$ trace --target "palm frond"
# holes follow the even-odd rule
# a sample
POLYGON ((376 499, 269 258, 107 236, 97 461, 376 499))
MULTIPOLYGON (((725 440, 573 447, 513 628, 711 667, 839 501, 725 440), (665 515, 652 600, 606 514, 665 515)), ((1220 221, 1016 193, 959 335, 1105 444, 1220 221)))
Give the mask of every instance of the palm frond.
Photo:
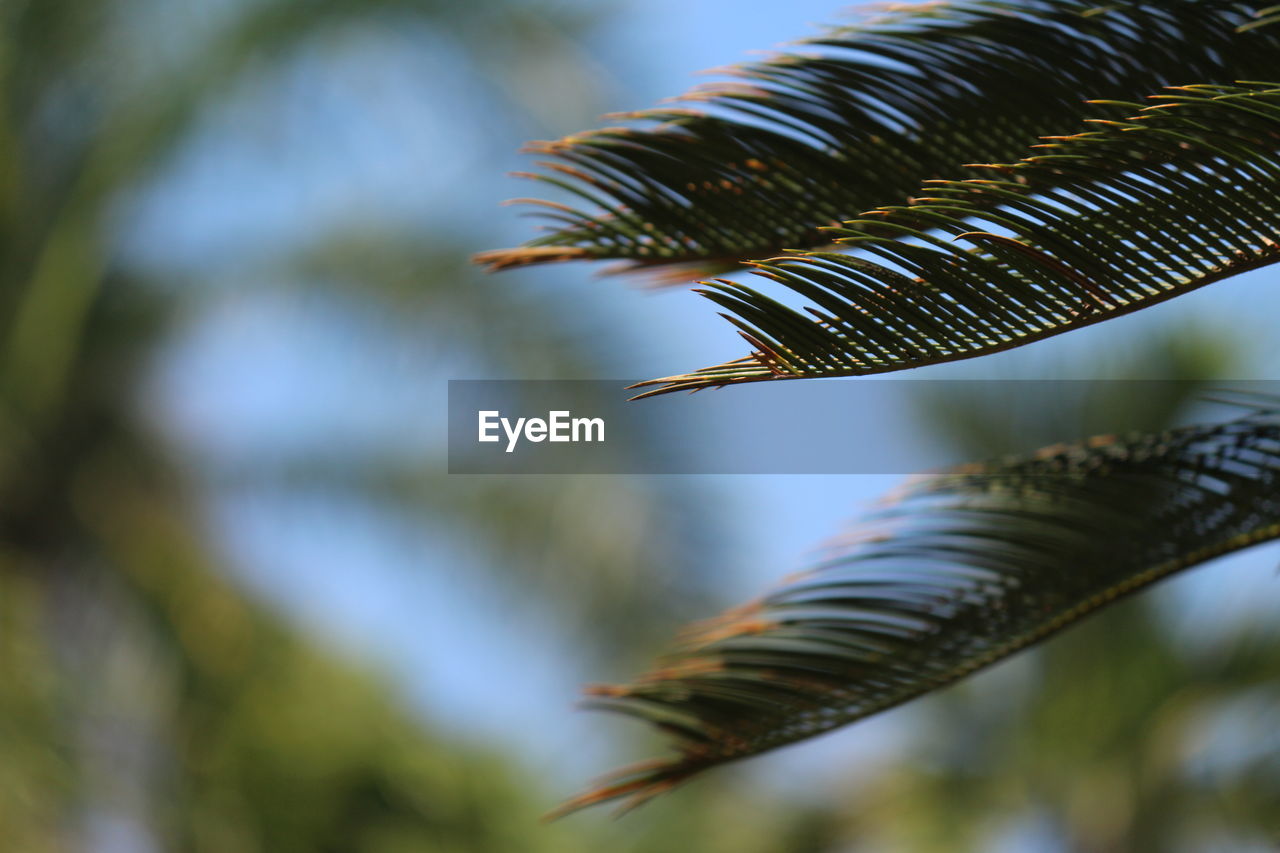
POLYGON ((1210 0, 1098 3, 1093 0, 960 0, 901 7, 867 24, 831 29, 776 58, 727 70, 739 80, 695 89, 672 106, 617 116, 641 121, 639 126, 606 128, 529 146, 530 151, 550 157, 543 172, 523 175, 572 194, 585 208, 536 200, 552 231, 520 248, 483 253, 477 260, 493 269, 573 259, 618 259, 625 269, 663 267, 682 280, 735 268, 740 261, 829 244, 831 236, 819 227, 838 223, 878 204, 904 202, 924 180, 952 175, 961 163, 1014 160, 1041 135, 1064 132, 1087 115, 1086 98, 1135 99, 1168 84, 1269 78, 1280 57, 1280 31, 1255 25, 1256 4, 1210 0))
POLYGON ((1124 120, 1093 119, 1094 130, 1044 141, 1038 153, 1012 164, 976 166, 986 177, 930 183, 910 205, 879 207, 827 233, 856 254, 813 251, 752 264, 758 273, 811 304, 795 309, 749 286, 722 279, 698 291, 719 305, 753 348, 751 356, 689 373, 640 383, 650 389, 639 396, 754 381, 882 373, 1002 351, 1133 312, 1280 259, 1280 87, 1261 84, 1179 86, 1154 97, 1153 106, 1107 102, 1134 115, 1124 120))
POLYGON ((1122 596, 1205 561, 1280 536, 1280 411, 1275 400, 1236 400, 1253 410, 1229 422, 1122 438, 1104 437, 1047 449, 1030 458, 971 466, 917 481, 896 501, 871 517, 814 569, 792 578, 772 594, 693 629, 678 650, 655 669, 628 685, 588 688, 589 704, 643 719, 674 736, 677 755, 621 771, 605 784, 567 803, 562 812, 625 796, 633 806, 708 768, 832 730, 943 687, 1040 640, 1122 596))

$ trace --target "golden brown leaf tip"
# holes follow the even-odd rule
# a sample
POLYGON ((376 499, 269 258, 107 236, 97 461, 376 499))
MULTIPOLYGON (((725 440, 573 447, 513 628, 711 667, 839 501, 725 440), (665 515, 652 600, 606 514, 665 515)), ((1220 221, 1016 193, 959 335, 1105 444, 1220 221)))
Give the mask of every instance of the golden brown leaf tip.
POLYGON ((545 815, 542 820, 549 822, 601 803, 622 799, 615 816, 620 816, 642 805, 655 797, 674 789, 702 769, 701 765, 686 758, 647 761, 625 767, 601 779, 598 783, 581 794, 574 796, 545 815))
POLYGON ((473 262, 492 272, 543 263, 593 259, 595 255, 585 248, 561 246, 546 246, 544 247, 527 247, 484 251, 473 256, 473 262))
POLYGON ((626 696, 631 693, 631 687, 624 685, 602 684, 585 685, 582 690, 583 694, 590 697, 617 697, 626 696))
POLYGON ((776 622, 765 617, 766 608, 763 599, 757 599, 712 617, 695 622, 681 630, 678 635, 682 647, 694 649, 710 645, 731 637, 755 635, 770 632, 778 627, 776 622))

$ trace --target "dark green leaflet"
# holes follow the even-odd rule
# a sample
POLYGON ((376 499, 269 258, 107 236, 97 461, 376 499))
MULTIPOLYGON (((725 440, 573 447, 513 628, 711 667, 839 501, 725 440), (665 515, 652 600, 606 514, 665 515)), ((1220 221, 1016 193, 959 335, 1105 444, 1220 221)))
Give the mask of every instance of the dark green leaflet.
POLYGON ((1261 84, 1181 86, 1156 97, 1153 106, 1109 103, 1130 113, 1130 119, 1094 121, 1089 131, 1044 142, 1036 154, 1013 164, 981 167, 982 178, 931 182, 912 204, 879 208, 828 232, 856 255, 809 251, 757 264, 760 273, 811 305, 799 311, 750 286, 722 280, 700 291, 724 310, 752 344, 753 356, 681 375, 643 382, 649 394, 771 379, 865 375, 978 356, 1015 347, 1141 309, 1280 258, 1280 87, 1261 84))
POLYGON ((678 649, 651 672, 628 685, 588 688, 591 704, 642 718, 673 735, 676 755, 620 771, 611 781, 565 804, 565 811, 624 796, 633 806, 707 768, 823 733, 938 689, 1026 647, 1126 594, 1210 559, 1280 536, 1280 415, 1272 400, 1245 416, 1226 423, 1120 438, 1105 437, 1043 451, 1032 458, 973 466, 915 482, 898 502, 863 523, 860 533, 826 560, 763 598, 692 630, 678 649))
POLYGON ((639 127, 601 129, 530 147, 552 159, 536 179, 568 191, 580 207, 544 206, 552 231, 521 248, 485 253, 479 260, 495 268, 570 259, 617 259, 629 267, 672 267, 673 280, 735 268, 740 261, 827 244, 831 237, 820 230, 880 204, 905 202, 924 180, 951 176, 962 163, 1012 160, 1041 135, 1065 132, 1087 115, 1087 98, 1136 99, 1165 85, 1270 78, 1280 59, 1280 31, 1256 25, 1257 4, 1210 0, 1099 3, 1091 0, 965 1, 901 8, 864 25, 831 29, 787 55, 734 69, 742 83, 712 85, 685 98, 687 105, 630 114, 643 121, 639 127))

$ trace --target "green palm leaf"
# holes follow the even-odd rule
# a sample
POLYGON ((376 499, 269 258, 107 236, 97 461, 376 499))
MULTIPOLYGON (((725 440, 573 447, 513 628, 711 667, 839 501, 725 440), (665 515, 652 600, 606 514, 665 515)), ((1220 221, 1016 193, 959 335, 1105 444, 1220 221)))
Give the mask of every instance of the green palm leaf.
POLYGON ((1107 102, 1136 114, 1125 120, 1093 120, 1094 130, 1044 142, 1039 153, 1013 164, 976 167, 988 177, 932 182, 910 205, 882 207, 827 233, 857 254, 814 251, 753 264, 757 271, 810 304, 796 309, 748 286, 723 279, 699 291, 720 306, 754 349, 751 356, 689 373, 641 383, 652 394, 753 381, 874 374, 999 352, 1145 308, 1236 274, 1274 263, 1280 256, 1280 93, 1274 84, 1176 87, 1148 106, 1107 102))
POLYGON ((1197 0, 1099 3, 1089 0, 1035 0, 1021 3, 967 0, 903 8, 865 25, 832 29, 802 44, 803 51, 732 69, 742 83, 712 84, 682 98, 685 103, 706 102, 707 111, 669 107, 626 115, 647 122, 636 128, 607 128, 529 147, 552 158, 543 173, 527 175, 585 202, 583 209, 540 201, 553 230, 522 248, 484 253, 477 259, 494 269, 568 259, 619 259, 629 268, 677 265, 672 276, 735 268, 740 261, 830 243, 821 226, 840 222, 876 205, 905 201, 925 179, 944 177, 964 162, 1014 160, 1040 135, 1064 132, 1086 115, 1085 98, 1133 99, 1170 84, 1269 78, 1280 57, 1280 32, 1255 26, 1256 4, 1197 0))
POLYGON ((816 568, 793 578, 772 594, 692 630, 680 649, 646 675, 627 685, 589 688, 590 704, 641 718, 675 736, 676 756, 623 770, 608 783, 567 803, 563 812, 623 796, 636 805, 705 769, 820 734, 936 690, 1043 639, 1095 610, 1166 576, 1280 535, 1280 411, 1271 400, 1226 423, 1120 438, 1105 437, 1048 449, 1027 459, 973 466, 917 481, 897 501, 871 518, 816 568))

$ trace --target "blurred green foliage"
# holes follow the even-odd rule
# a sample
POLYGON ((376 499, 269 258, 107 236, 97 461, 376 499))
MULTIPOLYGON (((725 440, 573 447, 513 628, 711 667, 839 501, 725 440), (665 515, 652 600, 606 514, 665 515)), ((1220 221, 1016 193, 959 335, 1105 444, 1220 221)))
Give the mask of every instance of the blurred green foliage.
MULTIPOLYGON (((7 850, 70 851, 104 845, 198 851, 569 851, 599 847, 597 829, 535 828, 547 801, 529 772, 503 750, 436 731, 404 707, 394 688, 252 599, 230 579, 202 520, 201 489, 136 405, 151 362, 185 306, 174 292, 122 258, 116 242, 118 208, 188 146, 199 124, 236 86, 249 85, 311 41, 363 25, 420 28, 451 40, 497 88, 520 96, 519 78, 539 56, 563 65, 578 12, 530 4, 328 0, 254 0, 211 11, 196 4, 35 0, 0 7, 0 350, 0 750, 0 827, 7 850)), ((481 485, 442 501, 435 467, 388 459, 383 470, 357 459, 343 477, 411 517, 455 514, 511 559, 540 543, 548 564, 577 574, 588 596, 615 608, 656 554, 634 541, 550 523, 582 502, 613 510, 616 531, 634 530, 639 516, 657 517, 655 495, 642 488, 581 488, 558 497, 545 485, 513 490, 500 508, 481 485)), ((317 238, 324 251, 292 248, 272 260, 282 269, 345 286, 354 277, 362 298, 396 311, 407 289, 449 331, 494 327, 492 304, 477 294, 427 235, 374 228, 317 238)), ((525 314, 485 357, 566 367, 576 355, 557 317, 525 314)), ((633 620, 614 620, 620 637, 634 639, 646 624, 643 604, 633 620)))
MULTIPOLYGON (((891 850, 982 850, 994 828, 1021 815, 1045 815, 1073 851, 1159 850, 1208 826, 1241 837, 1262 837, 1280 811, 1275 769, 1245 761, 1212 790, 1189 783, 1180 760, 1198 722, 1236 701, 1270 701, 1280 656, 1269 634, 1245 634, 1220 654, 1176 648, 1148 603, 1135 602, 1067 635, 1030 660, 1035 688, 1010 697, 967 687, 927 706, 928 731, 913 754, 846 803, 799 805, 722 775, 616 825, 588 818, 543 827, 536 816, 565 792, 503 744, 474 743, 411 712, 395 687, 246 593, 226 572, 226 560, 202 521, 202 486, 136 405, 150 363, 188 305, 120 257, 117 208, 190 144, 196 125, 234 86, 250 84, 311 40, 370 22, 399 31, 409 24, 447 37, 512 108, 552 121, 566 109, 562 99, 530 99, 539 61, 572 79, 573 33, 589 20, 579 5, 491 0, 247 0, 218 7, 140 0, 15 0, 0 5, 0 528, 0 847, 25 853, 148 848, 215 853, 666 850, 714 853, 830 853, 885 841, 891 850)), ((339 482, 392 512, 471 531, 503 578, 573 624, 600 655, 648 657, 648 645, 710 598, 695 496, 669 483, 443 483, 436 461, 308 459, 253 473, 308 487, 339 482), (593 525, 564 524, 590 514, 593 525)), ((493 310, 517 297, 463 268, 455 239, 364 224, 327 231, 270 259, 278 271, 370 301, 410 336, 430 322, 445 345, 473 345, 481 362, 584 377, 613 341, 590 348, 575 312, 532 298, 508 313, 493 310)), ((967 448, 997 427, 949 402, 939 417, 963 426, 967 448)))

